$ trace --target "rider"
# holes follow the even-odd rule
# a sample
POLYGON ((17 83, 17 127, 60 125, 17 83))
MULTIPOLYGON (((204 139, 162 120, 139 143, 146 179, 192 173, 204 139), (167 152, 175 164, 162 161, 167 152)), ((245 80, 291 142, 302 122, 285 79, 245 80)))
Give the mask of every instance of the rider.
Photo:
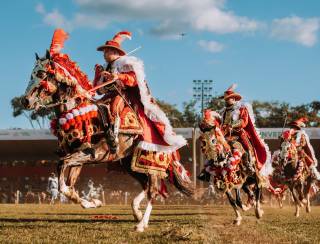
POLYGON ((110 100, 110 117, 108 133, 110 150, 115 153, 117 149, 117 135, 113 132, 117 131, 118 124, 120 113, 125 106, 131 106, 136 114, 143 129, 138 148, 148 151, 163 152, 173 152, 185 145, 187 141, 180 135, 176 135, 173 131, 172 127, 167 117, 157 104, 151 94, 145 79, 144 66, 142 61, 135 57, 127 55, 125 51, 121 48, 121 44, 124 38, 131 38, 131 32, 123 31, 116 34, 112 40, 108 40, 105 44, 96 49, 102 52, 107 65, 96 65, 95 70, 94 86, 100 85, 106 82, 115 81, 116 90, 112 90, 109 86, 99 89, 98 93, 105 94, 103 100, 110 100))
POLYGON ((315 156, 314 150, 310 142, 309 137, 305 131, 302 128, 306 127, 306 122, 308 122, 307 118, 303 117, 289 123, 290 129, 284 132, 284 134, 289 134, 290 140, 296 148, 297 150, 299 159, 302 161, 305 166, 306 170, 311 172, 314 178, 320 180, 320 174, 317 169, 317 160, 315 156))
POLYGON ((243 152, 242 147, 245 151, 242 157, 244 161, 244 165, 251 173, 255 173, 257 169, 259 172, 265 164, 270 158, 270 154, 268 146, 264 143, 256 129, 254 122, 254 117, 251 105, 240 101, 242 98, 240 94, 236 93, 234 90, 236 86, 234 84, 224 92, 223 98, 225 102, 225 108, 223 108, 221 112, 222 124, 223 131, 226 139, 230 145, 233 150, 236 149, 243 152))

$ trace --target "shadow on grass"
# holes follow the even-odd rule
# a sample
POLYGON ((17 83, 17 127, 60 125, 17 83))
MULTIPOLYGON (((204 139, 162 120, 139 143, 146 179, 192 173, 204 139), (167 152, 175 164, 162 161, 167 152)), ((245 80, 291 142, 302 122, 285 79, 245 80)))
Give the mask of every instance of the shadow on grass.
MULTIPOLYGON (((9 223, 33 223, 38 222, 59 223, 113 223, 117 224, 126 223, 137 223, 136 221, 129 219, 56 219, 36 218, 0 218, 0 224, 9 223)), ((164 222, 167 220, 156 219, 151 221, 154 223, 159 223, 164 222)))
POLYGON ((59 223, 93 223, 99 222, 106 223, 110 222, 111 223, 134 223, 134 221, 133 220, 109 219, 56 219, 36 218, 0 218, 0 223, 25 223, 40 222, 59 223))
MULTIPOLYGON (((131 213, 110 213, 110 214, 107 212, 97 212, 93 213, 38 213, 38 215, 49 216, 89 216, 104 215, 108 214, 114 216, 133 216, 133 214, 131 213)), ((203 215, 208 216, 216 216, 219 214, 217 213, 204 213, 197 212, 193 213, 151 213, 152 216, 199 216, 203 215)), ((23 213, 23 215, 36 215, 33 213, 23 213)))

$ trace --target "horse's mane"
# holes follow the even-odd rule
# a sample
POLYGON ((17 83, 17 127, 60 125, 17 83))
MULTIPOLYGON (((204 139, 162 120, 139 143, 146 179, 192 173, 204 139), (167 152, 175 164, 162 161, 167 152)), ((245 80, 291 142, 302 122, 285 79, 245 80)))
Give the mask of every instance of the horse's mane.
POLYGON ((67 54, 57 53, 52 55, 52 60, 60 65, 68 71, 77 81, 82 88, 86 90, 90 90, 92 87, 92 85, 86 74, 80 70, 80 69, 76 62, 72 61, 68 55, 67 54))

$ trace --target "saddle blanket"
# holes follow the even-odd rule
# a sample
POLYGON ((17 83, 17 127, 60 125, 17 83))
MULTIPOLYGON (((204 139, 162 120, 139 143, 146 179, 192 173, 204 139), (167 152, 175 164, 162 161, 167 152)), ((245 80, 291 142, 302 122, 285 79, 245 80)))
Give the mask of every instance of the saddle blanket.
POLYGON ((131 164, 131 167, 133 171, 147 174, 161 176, 159 177, 164 178, 168 177, 166 172, 170 164, 173 160, 172 153, 154 152, 147 151, 136 147, 131 164))

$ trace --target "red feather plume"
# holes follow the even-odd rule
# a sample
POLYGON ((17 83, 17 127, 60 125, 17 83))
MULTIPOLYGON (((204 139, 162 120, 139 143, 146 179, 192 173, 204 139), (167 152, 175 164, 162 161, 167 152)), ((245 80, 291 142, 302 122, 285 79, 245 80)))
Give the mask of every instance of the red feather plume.
POLYGON ((64 47, 64 43, 68 38, 68 34, 62 29, 56 29, 53 35, 51 44, 50 49, 50 53, 51 55, 57 53, 59 53, 62 48, 64 47))
POLYGON ((113 42, 114 41, 120 44, 121 44, 124 39, 127 39, 125 38, 131 39, 131 32, 127 31, 120 31, 122 32, 118 32, 113 38, 113 42))

